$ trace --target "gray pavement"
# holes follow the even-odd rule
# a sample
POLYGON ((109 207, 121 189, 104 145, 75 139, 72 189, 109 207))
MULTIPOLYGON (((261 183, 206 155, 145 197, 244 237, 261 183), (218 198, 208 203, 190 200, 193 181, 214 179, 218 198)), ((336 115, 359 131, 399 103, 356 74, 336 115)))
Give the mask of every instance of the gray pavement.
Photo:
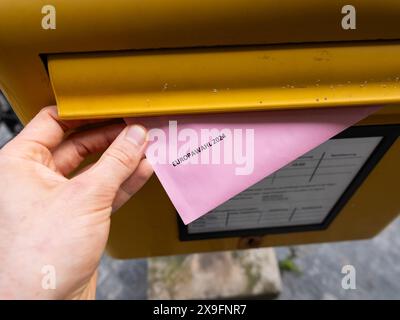
POLYGON ((138 299, 147 299, 147 259, 123 260, 115 260, 106 255, 104 255, 100 263, 97 290, 97 299, 121 299, 125 300, 138 299))
MULTIPOLYGON (((291 247, 294 251, 296 256, 293 260, 300 272, 282 271, 283 290, 278 299, 400 299, 400 218, 399 218, 374 239, 362 241, 297 246, 291 247), (342 275, 341 270, 346 263, 354 266, 356 270, 356 290, 344 290, 341 286, 342 275)), ((101 262, 97 296, 101 299, 145 299, 147 295, 147 260, 132 260, 124 261, 114 260, 109 257, 105 256, 101 262)), ((285 260, 290 251, 288 247, 281 247, 276 249, 279 260, 285 260)))
MULTIPOLYGON (((364 241, 358 241, 329 244, 298 246, 294 247, 297 257, 293 260, 302 273, 290 272, 282 272, 283 291, 279 299, 400 299, 400 217, 379 235, 373 239, 364 241), (344 276, 341 272, 342 267, 347 264, 354 265, 356 272, 356 290, 344 290, 341 286, 341 281, 344 276)), ((284 259, 288 253, 288 248, 279 248, 277 251, 278 259, 284 259)))

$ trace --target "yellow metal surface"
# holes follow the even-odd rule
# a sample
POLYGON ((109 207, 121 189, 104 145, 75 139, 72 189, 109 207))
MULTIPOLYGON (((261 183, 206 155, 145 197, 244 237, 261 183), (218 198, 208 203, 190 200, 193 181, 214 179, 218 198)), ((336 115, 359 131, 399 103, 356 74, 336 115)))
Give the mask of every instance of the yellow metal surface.
MULTIPOLYGON (((41 29, 41 7, 50 3, 43 0, 0 0, 0 88, 6 95, 21 120, 26 124, 43 106, 56 103, 46 64, 47 58, 63 117, 97 117, 142 114, 219 111, 277 108, 293 108, 359 105, 386 105, 381 111, 365 120, 360 124, 400 124, 398 79, 399 75, 400 31, 398 27, 400 4, 399 0, 353 0, 351 4, 357 8, 357 30, 344 31, 341 27, 341 8, 348 2, 333 0, 280 0, 193 0, 151 0, 141 1, 51 0, 57 11, 57 30, 41 29), (110 101, 106 108, 99 99, 110 101)), ((127 258, 233 249, 243 246, 239 238, 182 242, 178 239, 176 212, 157 179, 153 178, 135 197, 113 216, 108 250, 114 257, 127 258)), ((268 246, 368 238, 382 230, 399 212, 398 190, 400 145, 398 140, 326 231, 264 236, 258 244, 268 246)))
POLYGON ((331 107, 362 105, 389 105, 400 104, 400 59, 392 58, 400 55, 400 44, 361 45, 346 45, 287 47, 267 47, 259 48, 158 51, 93 54, 73 54, 49 56, 48 61, 49 70, 60 114, 64 118, 113 117, 186 113, 243 111, 284 108, 331 107))
MULTIPOLYGON (((190 241, 179 241, 178 236, 178 228, 176 212, 157 179, 154 177, 129 203, 113 216, 112 220, 110 237, 107 249, 112 256, 123 259, 142 257, 226 250, 241 249, 240 238, 230 238, 190 241)), ((302 232, 283 234, 272 234, 263 236, 258 246, 263 247, 298 244, 363 239, 373 237, 389 224, 400 213, 399 190, 400 172, 399 168, 400 158, 400 139, 395 143, 327 229, 322 231, 302 232)))
MULTIPOLYGON (((57 23, 56 30, 43 30, 41 26, 42 15, 40 9, 49 2, 44 0, 0 0, 0 89, 4 92, 22 121, 26 123, 32 117, 45 105, 54 104, 55 99, 45 66, 40 57, 57 53, 94 52, 147 49, 254 45, 321 42, 381 40, 400 40, 400 29, 398 23, 400 4, 399 0, 354 0, 350 3, 357 8, 357 30, 342 30, 341 25, 341 9, 348 2, 333 0, 310 0, 306 1, 290 0, 275 1, 271 0, 196 0, 192 1, 180 0, 150 0, 142 1, 120 0, 107 1, 89 0, 54 0, 50 2, 57 10, 57 23)), ((383 61, 375 56, 369 67, 374 68, 383 61)), ((394 55, 390 60, 394 60, 398 57, 394 55)), ((361 52, 359 59, 364 58, 361 52)))

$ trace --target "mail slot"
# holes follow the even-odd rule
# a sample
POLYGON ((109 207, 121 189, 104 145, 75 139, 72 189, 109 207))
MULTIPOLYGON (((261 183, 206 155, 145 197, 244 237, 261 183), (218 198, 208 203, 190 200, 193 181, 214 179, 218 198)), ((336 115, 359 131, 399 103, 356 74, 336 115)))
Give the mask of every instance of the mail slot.
POLYGON ((28 122, 43 106, 57 104, 62 119, 75 119, 217 113, 314 110, 380 106, 378 111, 275 172, 189 225, 184 225, 156 176, 126 205, 112 217, 111 232, 107 248, 111 255, 118 258, 130 258, 296 244, 373 238, 400 213, 398 195, 400 148, 400 30, 398 26, 400 3, 395 0, 368 1, 354 0, 352 4, 357 10, 357 29, 345 30, 341 27, 342 5, 337 1, 253 0, 196 1, 172 0, 164 3, 156 0, 141 1, 117 0, 111 2, 53 0, 57 21, 54 28, 44 29, 41 23, 42 4, 38 2, 2 0, 2 11, 8 15, 0 20, 0 88, 23 123, 28 122), (281 205, 282 199, 291 204, 292 211, 281 205), (260 210, 269 210, 268 218, 259 214, 260 210), (263 204, 254 204, 258 198, 264 199, 263 204), (335 151, 326 156, 327 149, 335 151))

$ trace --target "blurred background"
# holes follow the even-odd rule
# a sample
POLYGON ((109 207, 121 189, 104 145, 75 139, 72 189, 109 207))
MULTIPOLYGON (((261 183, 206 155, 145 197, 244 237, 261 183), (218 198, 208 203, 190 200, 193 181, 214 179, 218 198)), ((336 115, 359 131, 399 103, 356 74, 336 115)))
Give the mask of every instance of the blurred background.
MULTIPOLYGON (((97 299, 122 299, 195 298, 215 298, 219 297, 232 298, 236 297, 286 299, 400 299, 400 218, 398 218, 378 236, 370 240, 326 244, 285 247, 270 249, 255 249, 238 252, 231 252, 147 259, 125 260, 115 260, 105 254, 102 259, 99 271, 97 299), (345 275, 341 273, 343 265, 353 265, 356 271, 356 289, 343 289, 342 280, 345 275), (246 277, 245 285, 239 280, 246 277), (253 272, 255 267, 258 273, 253 272), (252 268, 249 272, 248 265, 252 268)), ((0 91, 0 148, 23 128, 4 97, 0 91)))

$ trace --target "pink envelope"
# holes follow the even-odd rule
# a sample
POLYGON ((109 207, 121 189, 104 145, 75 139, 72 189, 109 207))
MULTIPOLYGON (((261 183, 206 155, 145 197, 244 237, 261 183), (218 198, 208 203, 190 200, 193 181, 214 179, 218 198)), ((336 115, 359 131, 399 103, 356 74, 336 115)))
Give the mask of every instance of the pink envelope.
POLYGON ((192 222, 261 180, 377 110, 377 107, 332 108, 279 111, 271 111, 219 114, 172 116, 126 119, 127 123, 140 123, 149 129, 149 146, 146 152, 146 156, 153 166, 155 172, 185 224, 192 222))

